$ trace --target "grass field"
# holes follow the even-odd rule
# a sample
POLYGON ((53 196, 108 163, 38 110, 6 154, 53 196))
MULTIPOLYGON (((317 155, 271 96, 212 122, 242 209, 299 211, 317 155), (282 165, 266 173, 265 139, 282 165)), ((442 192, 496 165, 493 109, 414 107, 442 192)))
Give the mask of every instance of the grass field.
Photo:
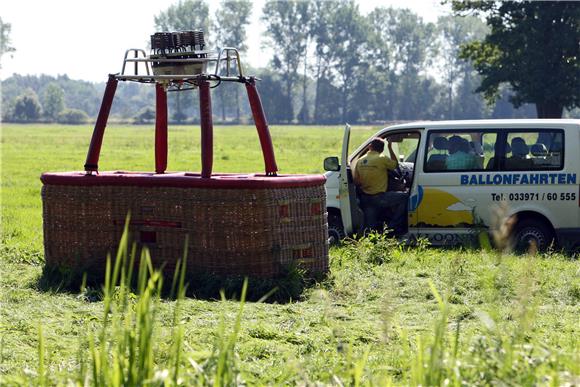
MULTIPOLYGON (((284 304, 186 299, 179 301, 147 299, 112 289, 109 299, 96 288, 71 293, 48 288, 42 285, 42 225, 39 175, 44 171, 82 170, 92 128, 87 127, 3 125, 2 130, 2 223, 0 317, 0 385, 28 385, 97 382, 101 373, 90 374, 100 348, 110 348, 101 362, 120 375, 130 361, 122 362, 114 349, 140 335, 139 327, 152 323, 149 340, 137 345, 141 354, 150 344, 146 365, 148 385, 197 384, 315 384, 356 385, 360 384, 485 385, 580 385, 579 321, 580 315, 580 266, 577 259, 554 252, 539 256, 513 256, 487 251, 440 250, 422 246, 408 249, 378 235, 331 250, 331 271, 328 278, 306 290, 300 300, 284 304), (128 299, 129 308, 105 313, 109 300, 128 299), (180 369, 180 378, 171 379, 173 368, 180 369)), ((281 173, 321 173, 323 157, 339 154, 342 137, 341 127, 272 127, 272 135, 281 173)), ((112 126, 107 129, 100 164, 102 170, 153 170, 153 128, 112 126)), ((219 127, 215 128, 214 171, 231 172, 262 171, 263 163, 255 129, 248 127, 219 127)), ((200 171, 199 128, 174 126, 170 129, 169 170, 200 171)), ((357 145, 377 128, 355 128, 351 144, 357 145)))

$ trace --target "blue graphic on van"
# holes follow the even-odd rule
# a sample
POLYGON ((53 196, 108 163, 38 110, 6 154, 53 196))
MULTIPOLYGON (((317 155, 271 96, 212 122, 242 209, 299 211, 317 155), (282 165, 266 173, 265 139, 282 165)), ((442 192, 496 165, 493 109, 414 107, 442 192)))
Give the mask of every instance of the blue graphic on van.
POLYGON ((410 196, 409 201, 409 211, 412 212, 416 210, 419 206, 423 198, 423 193, 424 193, 422 185, 418 185, 417 189, 417 193, 414 195, 410 196))
POLYGON ((463 173, 460 177, 460 181, 461 185, 532 185, 577 184, 576 173, 529 173, 491 174, 487 173, 485 174, 476 174, 468 175, 463 173))

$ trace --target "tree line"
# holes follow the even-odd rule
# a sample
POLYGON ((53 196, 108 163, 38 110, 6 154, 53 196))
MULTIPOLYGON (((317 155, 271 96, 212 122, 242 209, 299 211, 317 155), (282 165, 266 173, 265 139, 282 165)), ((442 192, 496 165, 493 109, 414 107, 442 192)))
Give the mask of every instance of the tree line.
MULTIPOLYGON (((379 6, 365 16, 361 13, 357 3, 351 0, 324 1, 308 0, 304 1, 265 1, 261 16, 266 32, 263 42, 272 54, 260 68, 250 68, 244 63, 245 73, 257 75, 261 80, 258 86, 269 121, 275 123, 324 124, 349 123, 377 123, 396 120, 502 118, 567 115, 580 117, 580 68, 578 51, 580 7, 572 2, 451 2, 454 13, 439 18, 436 23, 429 23, 410 10, 379 6), (536 62, 544 57, 550 66, 536 62), (544 73, 535 70, 542 65, 544 73)), ((3 93, 2 118, 7 121, 84 122, 97 114, 104 85, 72 80, 65 76, 15 76, 2 82, 3 93)), ((157 32, 203 28, 210 47, 236 46, 241 50, 243 59, 248 47, 246 33, 253 4, 248 0, 222 2, 212 16, 204 0, 181 0, 153 17, 157 32)), ((154 93, 151 87, 128 83, 120 83, 112 112, 113 117, 125 122, 146 123, 154 120, 154 93)), ((214 120, 219 122, 244 123, 251 121, 251 113, 241 86, 227 83, 213 91, 214 120)), ((169 93, 170 119, 175 123, 197 122, 198 117, 197 91, 169 93)))

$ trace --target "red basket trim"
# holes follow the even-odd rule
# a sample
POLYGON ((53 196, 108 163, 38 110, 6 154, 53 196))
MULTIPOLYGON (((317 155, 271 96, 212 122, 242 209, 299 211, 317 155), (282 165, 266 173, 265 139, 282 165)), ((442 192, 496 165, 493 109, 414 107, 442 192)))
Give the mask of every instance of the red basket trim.
POLYGON ((200 173, 187 173, 183 172, 160 174, 137 172, 102 172, 97 175, 87 175, 83 172, 71 172, 45 173, 41 175, 41 181, 46 185, 100 186, 141 186, 150 187, 163 186, 168 187, 238 189, 255 189, 278 188, 307 187, 323 185, 326 179, 323 175, 288 175, 268 176, 261 174, 215 174, 210 178, 201 178, 200 173))

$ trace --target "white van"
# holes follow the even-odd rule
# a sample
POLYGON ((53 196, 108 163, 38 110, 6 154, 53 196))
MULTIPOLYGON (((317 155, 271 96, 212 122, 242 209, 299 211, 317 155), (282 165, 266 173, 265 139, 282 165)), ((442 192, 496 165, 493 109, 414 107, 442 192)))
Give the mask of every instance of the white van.
POLYGON ((395 153, 400 155, 399 169, 389 174, 389 189, 408 192, 408 200, 406 237, 411 240, 419 237, 428 238, 433 245, 451 245, 474 243, 481 231, 494 227, 494 214, 502 206, 504 214, 514 218, 513 239, 519 248, 524 248, 533 242, 540 250, 548 247, 554 241, 563 248, 580 248, 580 120, 566 119, 530 119, 526 120, 492 120, 417 122, 392 126, 382 129, 356 149, 353 154, 348 154, 350 127, 345 128, 341 162, 336 156, 325 159, 329 237, 335 241, 347 235, 363 232, 364 224, 364 213, 360 206, 351 172, 357 161, 367 150, 372 138, 379 137, 394 144, 395 153), (453 163, 458 158, 450 155, 449 145, 459 143, 469 156, 463 156, 463 163, 453 163))

